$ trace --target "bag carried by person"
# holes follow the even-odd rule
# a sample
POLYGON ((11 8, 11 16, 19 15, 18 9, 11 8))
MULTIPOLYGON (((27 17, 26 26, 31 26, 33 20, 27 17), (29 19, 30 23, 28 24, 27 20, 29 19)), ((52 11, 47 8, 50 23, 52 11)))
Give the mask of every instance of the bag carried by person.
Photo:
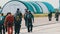
POLYGON ((20 20, 20 16, 18 15, 15 17, 16 21, 19 21, 20 20))

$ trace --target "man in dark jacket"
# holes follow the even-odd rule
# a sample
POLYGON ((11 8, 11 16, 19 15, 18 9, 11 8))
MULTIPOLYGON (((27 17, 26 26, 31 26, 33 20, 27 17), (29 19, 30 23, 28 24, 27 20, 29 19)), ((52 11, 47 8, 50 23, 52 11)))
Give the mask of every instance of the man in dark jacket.
POLYGON ((3 13, 1 14, 1 16, 0 16, 0 34, 2 34, 2 29, 3 29, 3 34, 5 34, 4 21, 5 20, 5 17, 3 16, 3 13), (4 29, 3 28, 4 28, 4 29))
POLYGON ((49 21, 51 21, 52 17, 52 13, 51 11, 48 15, 49 21))
POLYGON ((26 15, 29 13, 27 9, 25 9, 24 19, 25 21, 25 26, 27 26, 27 19, 26 15))
POLYGON ((15 20, 14 23, 15 30, 15 34, 19 34, 20 32, 21 24, 22 18, 22 14, 19 10, 19 9, 18 7, 14 20, 15 20))
POLYGON ((55 14, 56 21, 60 20, 59 19, 59 14, 58 10, 55 14))
POLYGON ((4 17, 3 22, 3 29, 2 27, 3 31, 3 34, 5 34, 5 29, 4 25, 5 17, 3 13, 0 15, 4 17))
POLYGON ((25 24, 28 30, 28 32, 32 32, 33 24, 32 24, 34 21, 34 17, 30 11, 28 12, 27 10, 26 13, 24 17, 25 21, 25 24))

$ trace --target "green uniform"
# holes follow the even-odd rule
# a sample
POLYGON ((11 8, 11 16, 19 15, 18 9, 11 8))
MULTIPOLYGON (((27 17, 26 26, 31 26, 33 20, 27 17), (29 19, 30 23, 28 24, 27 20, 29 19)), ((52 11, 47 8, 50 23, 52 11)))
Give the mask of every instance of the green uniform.
POLYGON ((22 13, 17 13, 14 19, 14 24, 15 30, 15 34, 17 33, 18 34, 20 33, 21 24, 22 18, 22 13))
POLYGON ((0 16, 0 34, 2 34, 2 30, 4 23, 5 17, 4 16, 0 16))
POLYGON ((34 21, 34 16, 31 13, 27 13, 24 15, 24 19, 25 19, 25 25, 26 25, 26 27, 28 28, 28 32, 30 32, 30 30, 32 31, 32 27, 33 27, 32 21, 34 21), (31 29, 29 30, 29 29, 31 29))

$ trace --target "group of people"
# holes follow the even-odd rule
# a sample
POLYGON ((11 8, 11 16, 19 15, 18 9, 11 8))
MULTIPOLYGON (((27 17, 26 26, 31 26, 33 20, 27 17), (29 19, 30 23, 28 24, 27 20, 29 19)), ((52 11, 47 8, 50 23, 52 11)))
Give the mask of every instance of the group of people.
MULTIPOLYGON (((22 23, 22 13, 20 11, 18 7, 16 12, 15 15, 12 15, 11 12, 8 12, 6 16, 4 16, 2 12, 0 17, 0 34, 2 34, 2 32, 3 32, 3 34, 5 34, 5 32, 8 32, 8 34, 13 34, 13 27, 14 27, 15 34, 19 34, 20 33, 20 29, 21 29, 21 23, 22 23), (3 31, 2 31, 3 30, 3 31)), ((28 9, 25 9, 24 20, 25 20, 25 25, 27 27, 28 32, 32 32, 32 29, 33 29, 33 22, 34 22, 34 17, 33 14, 31 13, 31 11, 28 11, 28 9)))
MULTIPOLYGON (((59 15, 60 13, 57 11, 55 14, 56 21, 59 21, 59 15)), ((52 19, 52 13, 51 11, 48 15, 48 18, 50 22, 52 19)))
MULTIPOLYGON (((20 29, 21 29, 22 18, 23 17, 21 12, 18 7, 16 12, 15 15, 12 15, 11 12, 8 12, 7 15, 5 17, 3 13, 0 14, 0 34, 2 34, 2 32, 3 32, 3 34, 5 34, 5 32, 8 32, 8 34, 13 34, 13 27, 14 27, 15 34, 19 34, 20 33, 20 29), (3 30, 3 31, 2 31, 3 30)), ((28 9, 25 9, 24 20, 25 20, 25 25, 27 27, 28 32, 32 32, 33 29, 34 17, 33 14, 31 13, 31 11, 28 10, 28 9)), ((55 17, 57 22, 59 20, 59 12, 58 11, 55 13, 55 17)), ((51 12, 48 14, 48 17, 50 22, 52 18, 52 12, 51 12)))

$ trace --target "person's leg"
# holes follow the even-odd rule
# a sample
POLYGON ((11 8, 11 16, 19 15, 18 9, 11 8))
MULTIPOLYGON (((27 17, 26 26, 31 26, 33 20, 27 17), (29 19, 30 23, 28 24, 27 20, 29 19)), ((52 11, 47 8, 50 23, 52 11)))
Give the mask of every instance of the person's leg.
POLYGON ((3 34, 5 34, 5 28, 3 24, 3 34))
POLYGON ((2 25, 0 28, 0 34, 2 34, 2 25))
POLYGON ((28 32, 30 32, 30 26, 26 27, 28 28, 28 32))
POLYGON ((30 27, 30 31, 32 32, 33 26, 32 24, 30 27))
POLYGON ((17 34, 19 34, 20 30, 20 28, 17 29, 17 34))
POLYGON ((19 27, 18 25, 18 30, 17 34, 21 33, 20 32, 21 24, 19 27))
POLYGON ((7 33, 7 25, 5 28, 5 29, 7 33))
POLYGON ((15 25, 15 34, 16 34, 17 30, 17 27, 15 25))
POLYGON ((49 18, 49 21, 51 21, 51 18, 49 18))
POLYGON ((8 34, 13 34, 13 27, 7 27, 8 34))
POLYGON ((2 34, 2 30, 0 30, 0 34, 2 34))
POLYGON ((58 18, 56 18, 56 21, 58 21, 58 18))
POLYGON ((7 30, 8 34, 10 34, 10 27, 7 27, 7 30))
POLYGON ((13 27, 11 27, 11 34, 13 34, 13 27))

